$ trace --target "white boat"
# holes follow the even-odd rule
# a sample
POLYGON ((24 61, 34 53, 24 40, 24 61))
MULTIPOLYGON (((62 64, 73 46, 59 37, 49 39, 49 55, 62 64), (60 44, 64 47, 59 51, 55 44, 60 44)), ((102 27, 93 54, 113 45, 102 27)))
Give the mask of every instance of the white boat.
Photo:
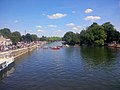
POLYGON ((68 43, 67 45, 66 43, 65 47, 69 47, 68 43))
POLYGON ((10 54, 12 53, 1 52, 3 53, 0 53, 0 72, 11 65, 14 61, 14 57, 10 54))

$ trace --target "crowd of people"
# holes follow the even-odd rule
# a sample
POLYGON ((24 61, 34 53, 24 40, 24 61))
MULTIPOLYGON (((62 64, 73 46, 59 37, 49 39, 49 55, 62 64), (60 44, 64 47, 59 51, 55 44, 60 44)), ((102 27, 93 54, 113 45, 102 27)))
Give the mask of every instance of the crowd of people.
POLYGON ((29 42, 21 42, 23 41, 19 42, 15 45, 12 45, 12 44, 5 46, 7 45, 4 45, 0 44, 0 52, 2 52, 12 50, 23 48, 29 47, 35 45, 41 45, 45 43, 46 42, 41 41, 37 41, 29 42))

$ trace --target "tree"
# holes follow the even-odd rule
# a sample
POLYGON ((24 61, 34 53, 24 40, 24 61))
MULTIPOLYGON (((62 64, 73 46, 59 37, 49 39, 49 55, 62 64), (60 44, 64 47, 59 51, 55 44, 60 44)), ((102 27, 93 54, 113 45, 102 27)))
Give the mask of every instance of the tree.
POLYGON ((48 37, 48 41, 52 41, 51 42, 55 41, 59 41, 63 40, 59 37, 54 37, 56 36, 52 37, 48 37))
POLYGON ((21 41, 21 36, 20 32, 16 31, 12 33, 12 38, 11 39, 14 45, 15 44, 16 44, 21 41))
POLYGON ((20 41, 29 42, 38 40, 38 39, 37 35, 33 34, 26 33, 28 34, 24 35, 21 36, 20 32, 16 31, 11 33, 10 29, 6 28, 0 30, 0 34, 4 36, 2 37, 8 38, 12 40, 13 44, 16 44, 20 41))
POLYGON ((80 41, 79 36, 79 35, 74 33, 70 31, 71 32, 68 32, 64 35, 63 40, 67 42, 65 43, 72 45, 76 44, 80 42, 79 39, 80 41))
POLYGON ((1 29, 0 32, 5 38, 7 38, 11 39, 12 34, 10 30, 11 29, 5 28, 3 29, 1 29))
POLYGON ((104 45, 104 41, 106 40, 106 34, 104 30, 103 26, 98 25, 97 23, 94 23, 86 29, 86 32, 85 30, 81 31, 80 36, 80 38, 81 44, 90 45, 99 46, 104 45))
POLYGON ((107 22, 101 25, 104 27, 105 32, 110 31, 115 31, 114 27, 115 26, 110 23, 111 22, 107 22))
POLYGON ((38 39, 37 35, 33 34, 31 34, 27 33, 27 34, 22 36, 22 41, 27 42, 37 41, 38 39))
POLYGON ((114 27, 114 25, 113 25, 109 22, 107 22, 102 25, 104 28, 105 33, 106 31, 107 38, 105 42, 108 43, 110 43, 115 40, 116 41, 115 37, 116 38, 118 39, 119 37, 118 33, 114 27), (116 35, 118 36, 115 36, 116 35))
POLYGON ((94 39, 94 45, 99 46, 104 45, 104 41, 106 40, 106 34, 103 27, 99 25, 96 25, 91 28, 91 32, 93 33, 94 39))
POLYGON ((76 35, 76 44, 80 44, 80 34, 78 33, 76 33, 75 37, 76 35))
POLYGON ((33 41, 31 40, 31 36, 28 32, 25 36, 25 40, 29 42, 33 41))
POLYGON ((37 41, 38 39, 37 35, 33 34, 31 36, 31 41, 37 41))
POLYGON ((42 41, 47 41, 48 40, 46 36, 43 36, 39 39, 42 41))

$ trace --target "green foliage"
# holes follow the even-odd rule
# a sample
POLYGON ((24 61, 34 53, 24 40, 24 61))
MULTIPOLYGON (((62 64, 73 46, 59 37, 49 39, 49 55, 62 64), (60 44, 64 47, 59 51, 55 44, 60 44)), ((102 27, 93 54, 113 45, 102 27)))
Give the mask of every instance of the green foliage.
POLYGON ((33 41, 37 41, 38 39, 37 35, 33 34, 29 34, 29 33, 25 35, 23 35, 21 36, 20 32, 16 31, 11 33, 10 29, 6 28, 0 30, 0 34, 1 34, 6 38, 8 38, 12 40, 13 44, 16 44, 21 41, 27 42, 25 41, 29 42, 33 41))
POLYGON ((46 41, 50 42, 57 41, 61 41, 63 39, 60 37, 55 37, 57 36, 49 37, 43 36, 39 39, 42 41, 46 41))
POLYGON ((78 44, 80 44, 80 34, 78 33, 77 32, 75 36, 76 38, 75 37, 76 41, 75 43, 78 44))
POLYGON ((57 41, 62 40, 66 41, 67 44, 75 45, 76 44, 86 45, 95 46, 102 46, 104 45, 112 42, 115 41, 119 43, 120 43, 120 32, 115 29, 113 25, 109 22, 107 22, 101 25, 96 24, 98 23, 94 23, 87 28, 86 30, 82 30, 80 33, 79 35, 79 33, 69 32, 66 33, 63 38, 57 37, 47 37, 43 36, 40 38, 36 37, 38 36, 34 34, 29 34, 29 33, 25 35, 20 36, 22 35, 20 33, 16 31, 12 33, 11 33, 10 29, 6 28, 0 30, 0 34, 1 34, 6 38, 8 38, 12 40, 13 44, 17 44, 20 41, 28 42, 40 40, 43 41, 57 41))
POLYGON ((75 44, 79 44, 80 42, 80 37, 78 33, 76 34, 72 32, 68 32, 64 35, 63 40, 67 42, 66 43, 73 45, 75 44))
POLYGON ((31 34, 27 33, 27 34, 22 36, 22 41, 27 42, 37 41, 38 39, 37 35, 33 34, 31 34))
POLYGON ((114 27, 115 26, 110 23, 111 22, 107 22, 101 25, 104 27, 105 32, 110 31, 115 31, 114 27))
POLYGON ((31 41, 37 41, 38 39, 37 35, 33 34, 31 34, 31 41))
POLYGON ((3 29, 1 29, 0 32, 5 38, 10 38, 11 39, 12 34, 10 30, 11 29, 5 28, 3 29))
POLYGON ((26 42, 31 42, 31 36, 28 32, 27 34, 22 36, 22 40, 26 42))
POLYGON ((16 44, 21 41, 21 34, 17 31, 16 31, 12 33, 12 38, 11 39, 14 45, 15 44, 16 44))
POLYGON ((64 35, 63 40, 67 42, 65 43, 72 44, 76 44, 80 43, 81 45, 94 46, 101 46, 105 45, 106 42, 107 44, 113 41, 119 42, 120 44, 120 32, 116 31, 117 30, 113 28, 115 27, 111 24, 109 23, 111 22, 107 22, 102 25, 98 25, 97 23, 94 23, 87 28, 86 30, 83 30, 79 33, 81 34, 76 34, 72 32, 68 32, 64 35))
POLYGON ((111 43, 113 41, 119 42, 120 38, 120 33, 117 31, 116 30, 113 25, 109 22, 107 22, 102 25, 104 28, 105 33, 106 32, 107 37, 105 43, 111 43))
POLYGON ((94 42, 96 46, 103 46, 104 44, 104 40, 100 39, 101 40, 97 40, 94 42))
POLYGON ((40 39, 40 41, 47 41, 48 40, 46 36, 42 36, 40 39))
POLYGON ((104 27, 101 26, 96 23, 93 23, 92 25, 88 27, 86 31, 85 30, 80 33, 81 43, 81 44, 90 45, 96 46, 100 46, 104 45, 104 41, 106 40, 106 34, 104 30, 104 27))
POLYGON ((50 42, 57 41, 61 41, 63 39, 59 37, 48 37, 48 41, 52 41, 50 42))

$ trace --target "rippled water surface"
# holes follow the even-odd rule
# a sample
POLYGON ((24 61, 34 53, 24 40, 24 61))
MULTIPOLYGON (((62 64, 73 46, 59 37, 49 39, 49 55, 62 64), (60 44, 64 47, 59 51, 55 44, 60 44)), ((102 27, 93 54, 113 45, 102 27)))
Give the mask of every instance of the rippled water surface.
MULTIPOLYGON (((15 64, 11 69, 4 73, 0 75, 0 90, 120 90, 120 49, 113 48, 99 47, 72 47, 66 48, 64 47, 59 50, 43 49, 39 48, 30 53, 28 53, 16 59, 15 64)), ((57 43, 52 43, 55 44, 57 43)))

